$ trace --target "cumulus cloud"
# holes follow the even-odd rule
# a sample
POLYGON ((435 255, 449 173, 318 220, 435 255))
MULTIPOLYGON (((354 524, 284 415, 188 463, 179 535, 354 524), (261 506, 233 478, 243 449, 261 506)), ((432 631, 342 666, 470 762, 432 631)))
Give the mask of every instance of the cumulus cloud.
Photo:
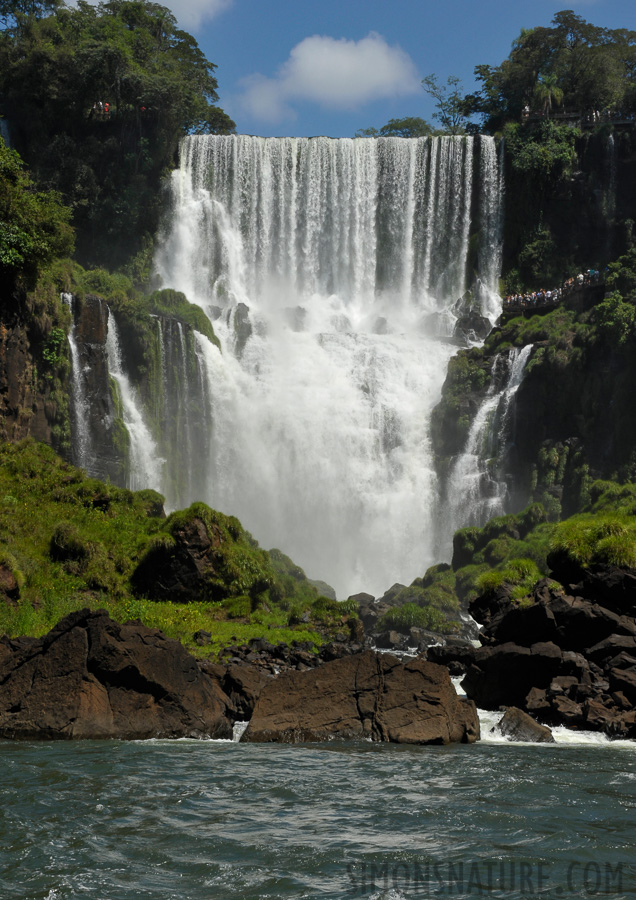
MULTIPOLYGON (((210 20, 231 6, 235 0, 158 0, 158 2, 171 10, 178 21, 179 26, 183 29, 193 31, 197 30, 204 22, 210 20)), ((87 0, 93 5, 97 5, 100 0, 87 0)), ((70 0, 69 5, 76 6, 76 0, 70 0)))
POLYGON ((171 9, 181 27, 186 30, 197 30, 204 21, 209 21, 232 5, 233 0, 172 0, 168 0, 162 4, 171 9))
POLYGON ((272 78, 257 74, 250 76, 242 81, 241 103, 245 112, 258 119, 273 122, 294 116, 294 101, 309 101, 331 109, 354 110, 371 101, 414 93, 421 89, 419 76, 413 62, 407 53, 398 46, 390 46, 380 34, 372 33, 358 41, 316 35, 306 38, 293 48, 288 59, 272 78))

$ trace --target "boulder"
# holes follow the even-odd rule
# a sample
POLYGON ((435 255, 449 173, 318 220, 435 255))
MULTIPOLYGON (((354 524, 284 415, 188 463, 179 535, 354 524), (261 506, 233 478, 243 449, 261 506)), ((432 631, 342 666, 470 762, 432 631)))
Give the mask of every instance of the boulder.
POLYGON ((138 621, 122 625, 112 620, 104 610, 93 611, 87 609, 71 614, 62 620, 43 638, 18 641, 0 640, 0 739, 55 739, 100 738, 136 739, 170 737, 232 737, 231 703, 215 682, 198 668, 196 660, 177 641, 169 640, 158 630, 145 627, 138 621))
POLYGON ((15 606, 20 596, 20 590, 18 582, 11 568, 4 564, 0 564, 0 599, 5 602, 15 606))
POLYGON ((473 742, 479 738, 479 723, 474 704, 458 697, 446 669, 418 658, 403 663, 394 656, 368 651, 335 661, 308 672, 288 672, 271 681, 261 691, 251 720, 242 740, 249 742, 275 742, 290 743, 336 739, 423 744, 446 744, 450 742, 473 742))
POLYGON ((272 680, 273 676, 257 666, 250 664, 233 663, 226 666, 203 659, 199 664, 200 669, 216 682, 219 688, 229 699, 232 709, 232 717, 237 721, 245 721, 251 718, 257 700, 263 687, 272 680))
POLYGON ((575 586, 575 592, 602 605, 621 615, 636 616, 636 570, 607 565, 595 565, 584 571, 583 579, 575 586))
POLYGON ((515 707, 508 707, 497 726, 499 730, 508 740, 515 741, 546 743, 554 743, 555 740, 549 727, 540 724, 525 712, 515 707))
POLYGON ((468 696, 475 701, 478 707, 489 709, 497 709, 502 706, 512 706, 523 707, 525 698, 533 687, 546 689, 559 671, 562 661, 562 652, 555 644, 548 642, 539 642, 528 648, 512 643, 507 643, 494 647, 484 647, 477 650, 474 664, 470 666, 462 683, 462 687, 468 696))
POLYGON ((382 649, 392 649, 396 650, 401 648, 404 641, 403 636, 398 632, 394 630, 388 630, 376 636, 375 643, 377 648, 382 649))
POLYGON ((476 650, 474 646, 469 642, 447 641, 446 645, 437 644, 428 648, 427 653, 427 659, 431 662, 442 665, 447 666, 452 676, 463 675, 474 662, 476 650))

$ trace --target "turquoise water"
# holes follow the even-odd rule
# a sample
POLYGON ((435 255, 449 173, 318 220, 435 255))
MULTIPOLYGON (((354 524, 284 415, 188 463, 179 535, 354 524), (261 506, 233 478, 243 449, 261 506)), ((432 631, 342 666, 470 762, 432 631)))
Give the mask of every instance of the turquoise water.
POLYGON ((227 742, 152 742, 0 743, 1 798, 0 815, 0 899, 5 900, 88 898, 96 900, 221 900, 237 898, 386 898, 392 900, 414 897, 636 897, 636 752, 626 744, 533 746, 481 743, 476 745, 430 748, 338 744, 297 746, 243 745, 227 742))

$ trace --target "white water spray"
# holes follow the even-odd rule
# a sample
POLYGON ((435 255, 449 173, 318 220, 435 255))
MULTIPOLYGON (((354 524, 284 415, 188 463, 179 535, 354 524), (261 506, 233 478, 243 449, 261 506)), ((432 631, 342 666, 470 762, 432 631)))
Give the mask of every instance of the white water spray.
POLYGON ((453 345, 431 337, 431 318, 445 316, 473 279, 468 272, 470 237, 480 230, 479 280, 494 293, 499 272, 501 184, 494 141, 488 138, 355 139, 270 139, 241 137, 188 137, 182 148, 182 164, 173 177, 173 217, 156 262, 166 285, 183 291, 209 313, 222 344, 223 354, 202 338, 197 345, 207 371, 213 422, 207 475, 200 497, 215 507, 238 516, 265 547, 278 546, 314 576, 333 583, 341 597, 363 588, 379 593, 395 581, 413 579, 434 561, 437 489, 429 441, 430 412, 439 399, 453 345), (474 207, 479 208, 480 223, 470 220, 474 207), (478 181, 478 202, 472 196, 478 181))

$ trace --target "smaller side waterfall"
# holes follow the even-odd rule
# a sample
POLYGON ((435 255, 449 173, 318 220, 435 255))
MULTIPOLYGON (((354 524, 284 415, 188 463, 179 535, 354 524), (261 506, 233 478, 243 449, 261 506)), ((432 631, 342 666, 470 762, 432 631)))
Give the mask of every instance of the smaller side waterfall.
POLYGON ((61 294, 62 301, 70 308, 72 319, 72 325, 68 335, 68 340, 71 357, 71 421, 73 438, 72 451, 72 458, 75 465, 90 472, 95 456, 92 446, 90 423, 90 402, 86 382, 86 369, 81 360, 77 337, 77 329, 74 305, 74 296, 70 293, 65 292, 61 294))
POLYGON ((121 405, 122 417, 129 436, 129 461, 127 475, 127 486, 134 490, 149 488, 160 490, 162 471, 164 460, 160 458, 156 444, 146 423, 138 396, 123 368, 118 326, 112 313, 109 309, 108 332, 106 345, 110 375, 117 383, 121 405))
POLYGON ((492 517, 505 514, 508 497, 508 487, 502 470, 513 427, 512 414, 514 396, 521 383, 525 367, 534 345, 528 345, 522 349, 513 348, 506 354, 497 354, 493 362, 490 387, 472 424, 464 451, 457 459, 450 473, 447 492, 448 502, 448 526, 446 530, 449 540, 457 529, 471 525, 481 526, 492 517))
POLYGON ((211 405, 204 363, 194 330, 175 319, 156 317, 159 364, 152 390, 156 400, 151 405, 154 412, 152 427, 156 437, 158 454, 167 461, 163 467, 161 486, 157 485, 166 498, 166 509, 173 509, 186 506, 197 500, 207 499, 206 487, 209 470, 211 423, 211 405))

